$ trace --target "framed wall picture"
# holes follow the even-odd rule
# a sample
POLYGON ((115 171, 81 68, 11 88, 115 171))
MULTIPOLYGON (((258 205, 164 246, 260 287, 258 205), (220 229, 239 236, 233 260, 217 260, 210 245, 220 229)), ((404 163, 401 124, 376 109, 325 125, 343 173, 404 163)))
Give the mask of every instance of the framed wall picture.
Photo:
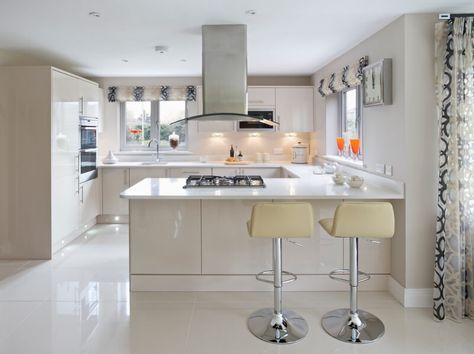
POLYGON ((392 104, 392 59, 386 58, 363 68, 363 103, 364 107, 379 105, 388 105, 392 104))

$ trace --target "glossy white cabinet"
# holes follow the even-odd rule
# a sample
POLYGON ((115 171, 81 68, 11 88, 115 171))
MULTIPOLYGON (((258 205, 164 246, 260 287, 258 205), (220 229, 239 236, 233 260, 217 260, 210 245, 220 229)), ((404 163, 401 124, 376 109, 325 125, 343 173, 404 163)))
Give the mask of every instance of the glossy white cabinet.
POLYGON ((99 117, 101 112, 100 111, 100 92, 99 88, 95 85, 89 82, 85 81, 79 81, 79 98, 78 96, 79 104, 79 114, 83 116, 94 117, 99 117))
POLYGON ((222 167, 217 168, 212 168, 212 175, 223 176, 248 175, 259 175, 265 178, 281 178, 281 169, 277 167, 262 168, 240 167, 222 167))
POLYGON ((269 107, 274 107, 276 98, 275 97, 275 87, 248 87, 248 107, 260 106, 269 107))
POLYGON ((169 200, 162 201, 154 200, 131 200, 130 229, 130 274, 201 274, 201 227, 200 204, 199 200, 192 201, 186 200, 177 201, 169 200))
POLYGON ((276 87, 276 111, 277 121, 280 123, 279 128, 279 132, 308 132, 313 131, 314 121, 314 91, 313 87, 276 87))
POLYGON ((102 176, 102 215, 128 215, 129 209, 128 200, 120 198, 120 193, 130 187, 130 170, 127 168, 101 168, 102 176))
POLYGON ((141 180, 145 178, 160 178, 167 177, 167 169, 164 167, 149 167, 145 168, 131 168, 130 171, 130 186, 131 186, 137 183, 141 180))
POLYGON ((79 190, 80 212, 80 223, 82 228, 87 228, 90 226, 90 222, 94 220, 101 212, 100 207, 100 182, 98 178, 85 182, 81 184, 79 190))
POLYGON ((168 177, 173 178, 186 178, 190 176, 191 175, 211 175, 212 173, 211 168, 204 168, 191 167, 187 168, 169 168, 168 171, 168 177))
POLYGON ((242 174, 241 168, 233 167, 219 167, 215 168, 212 168, 212 175, 219 176, 233 176, 242 174))
MULTIPOLYGON (((246 223, 250 218, 251 210, 256 201, 248 200, 202 200, 202 254, 203 274, 255 274, 266 269, 271 269, 271 256, 272 252, 271 239, 252 238, 248 235, 246 223)), ((326 234, 319 225, 318 220, 332 216, 339 201, 308 201, 313 205, 314 219, 314 231, 311 238, 294 239, 304 247, 302 247, 283 241, 283 261, 286 270, 300 274, 326 274, 335 269, 343 267, 343 240, 332 237, 326 234)), ((264 202, 262 199, 257 202, 264 202)))
POLYGON ((51 75, 52 108, 51 123, 51 180, 52 238, 53 249, 59 247, 79 229, 80 225, 79 180, 79 118, 78 112, 79 108, 79 79, 64 73, 52 70, 51 75))
MULTIPOLYGON (((202 200, 202 266, 203 274, 255 274, 266 269, 271 269, 272 261, 272 247, 270 239, 249 238, 246 224, 250 217, 251 209, 255 201, 249 200, 225 200, 221 201, 211 200, 202 200)), ((264 202, 263 199, 257 202, 264 202)))
POLYGON ((242 169, 244 175, 258 175, 264 178, 281 178, 281 168, 256 168, 246 167, 242 169))

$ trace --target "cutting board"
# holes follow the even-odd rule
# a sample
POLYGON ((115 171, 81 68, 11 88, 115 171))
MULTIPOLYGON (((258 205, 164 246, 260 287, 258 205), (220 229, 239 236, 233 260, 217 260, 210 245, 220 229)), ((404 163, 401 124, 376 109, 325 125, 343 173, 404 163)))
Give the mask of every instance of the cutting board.
POLYGON ((251 163, 248 161, 234 161, 236 162, 225 161, 224 164, 227 165, 247 165, 251 163))

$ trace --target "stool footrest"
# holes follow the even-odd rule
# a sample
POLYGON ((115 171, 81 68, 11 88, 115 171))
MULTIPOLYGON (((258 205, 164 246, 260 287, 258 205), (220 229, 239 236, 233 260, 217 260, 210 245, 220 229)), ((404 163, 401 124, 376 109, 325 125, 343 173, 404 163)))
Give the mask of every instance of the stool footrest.
MULTIPOLYGON (((263 277, 268 276, 274 276, 274 271, 272 270, 266 270, 256 274, 256 278, 259 282, 260 281, 273 284, 275 282, 272 280, 266 279, 263 277)), ((284 276, 288 276, 289 278, 282 281, 283 285, 284 284, 290 283, 297 280, 297 278, 296 274, 286 271, 282 271, 282 275, 284 276)))
MULTIPOLYGON (((337 269, 335 270, 334 270, 329 273, 329 277, 334 280, 335 280, 348 283, 350 279, 344 278, 350 276, 350 270, 348 269, 337 269)), ((359 283, 369 280, 372 277, 367 273, 359 271, 358 273, 359 277, 359 283)))

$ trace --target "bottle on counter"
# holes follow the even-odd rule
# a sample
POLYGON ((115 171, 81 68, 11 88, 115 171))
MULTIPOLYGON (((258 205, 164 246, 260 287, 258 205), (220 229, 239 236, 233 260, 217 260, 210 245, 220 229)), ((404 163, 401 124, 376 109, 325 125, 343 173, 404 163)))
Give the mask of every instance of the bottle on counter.
POLYGON ((243 155, 241 151, 239 149, 238 159, 239 161, 243 161, 243 155))
POLYGON ((235 155, 234 149, 232 144, 231 146, 230 149, 230 157, 234 157, 235 155))

